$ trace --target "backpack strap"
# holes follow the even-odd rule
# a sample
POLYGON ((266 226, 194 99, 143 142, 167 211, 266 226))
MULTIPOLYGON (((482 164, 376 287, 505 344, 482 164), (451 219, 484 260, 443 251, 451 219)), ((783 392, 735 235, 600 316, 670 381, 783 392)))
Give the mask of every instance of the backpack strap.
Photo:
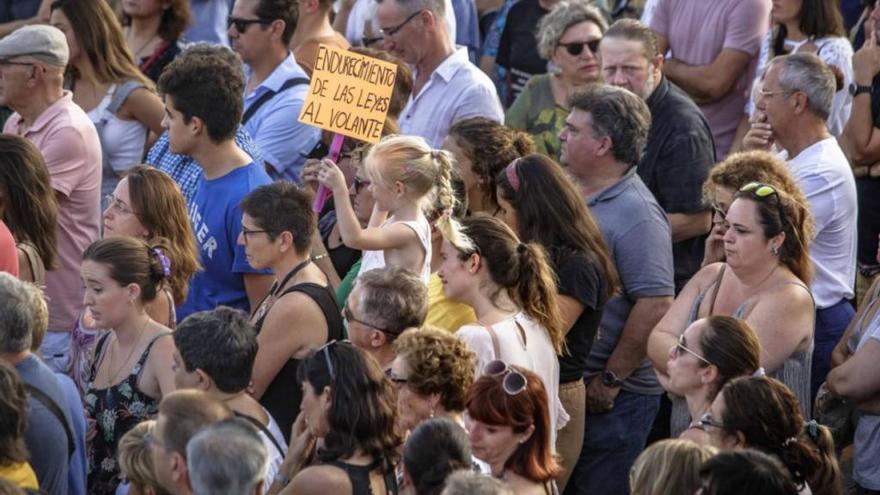
POLYGON ((73 433, 69 424, 62 410, 56 402, 46 393, 30 384, 24 384, 27 390, 31 396, 40 402, 56 417, 63 427, 67 438, 68 450, 68 461, 72 458, 73 454, 76 449, 76 445, 73 433))
POLYGON ((247 108, 242 117, 241 123, 242 125, 246 124, 249 120, 257 111, 257 110, 276 95, 294 86, 302 84, 309 84, 309 78, 293 78, 284 82, 278 91, 270 90, 266 92, 251 105, 247 108))
POLYGON ((281 446, 269 429, 258 420, 249 415, 238 412, 234 412, 235 416, 249 422, 261 431, 271 442, 279 453, 282 458, 284 458, 286 454, 281 446))

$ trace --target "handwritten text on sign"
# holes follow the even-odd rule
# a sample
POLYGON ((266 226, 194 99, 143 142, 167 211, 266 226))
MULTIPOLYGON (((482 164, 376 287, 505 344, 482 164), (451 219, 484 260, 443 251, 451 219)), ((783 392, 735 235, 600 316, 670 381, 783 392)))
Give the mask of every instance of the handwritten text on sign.
POLYGON ((333 132, 368 142, 377 143, 380 139, 395 81, 397 68, 394 64, 348 51, 320 45, 308 93, 299 121, 333 132))

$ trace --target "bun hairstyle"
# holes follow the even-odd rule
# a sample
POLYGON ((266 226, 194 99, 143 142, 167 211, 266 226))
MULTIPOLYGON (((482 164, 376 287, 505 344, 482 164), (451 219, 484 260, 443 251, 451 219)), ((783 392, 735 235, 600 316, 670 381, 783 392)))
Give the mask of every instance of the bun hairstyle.
POLYGON ((110 277, 121 286, 126 286, 133 283, 138 285, 141 291, 140 298, 141 303, 153 302, 164 281, 171 276, 171 261, 165 253, 166 249, 164 243, 148 244, 144 241, 130 237, 120 236, 99 240, 91 244, 83 254, 83 260, 92 261, 106 266, 110 277))
POLYGON ((556 278, 543 248, 538 243, 521 243, 511 228, 498 219, 484 214, 478 214, 463 220, 460 227, 449 233, 443 232, 444 238, 458 250, 462 261, 475 253, 479 253, 491 280, 500 287, 490 296, 494 301, 501 290, 506 290, 508 295, 520 309, 546 329, 557 353, 561 353, 565 336, 558 301, 556 278))

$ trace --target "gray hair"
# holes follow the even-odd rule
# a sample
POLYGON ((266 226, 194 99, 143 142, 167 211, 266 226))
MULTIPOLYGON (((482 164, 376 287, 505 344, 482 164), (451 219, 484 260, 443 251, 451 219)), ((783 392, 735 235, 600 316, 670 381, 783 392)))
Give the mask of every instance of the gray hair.
POLYGON ((559 3, 547 14, 543 16, 538 25, 536 32, 537 49, 542 58, 550 60, 561 38, 570 27, 585 22, 591 22, 597 25, 603 34, 608 28, 607 21, 599 9, 586 0, 567 0, 559 3))
POLYGON ((468 470, 460 470, 450 475, 447 479, 445 487, 440 495, 513 495, 513 491, 496 478, 468 470))
POLYGON ((592 84, 572 95, 569 99, 569 106, 591 114, 594 137, 610 137, 613 143, 612 154, 617 161, 630 166, 635 166, 641 161, 646 146, 651 123, 651 113, 644 100, 626 89, 604 84, 592 84))
MULTIPOLYGON (((428 10, 432 12, 440 25, 445 26, 445 0, 393 0, 396 4, 402 8, 406 13, 411 14, 423 10, 428 10)), ((383 0, 377 0, 378 4, 383 0)))
POLYGON ((0 352, 12 354, 17 354, 30 349, 32 338, 32 332, 35 322, 34 298, 26 283, 7 273, 0 271, 0 314, 0 352))
POLYGON ((825 120, 829 117, 836 89, 836 82, 834 72, 817 56, 810 53, 797 53, 788 55, 778 56, 772 60, 771 64, 779 65, 779 83, 782 90, 789 91, 800 91, 806 93, 809 111, 819 119, 825 120))
POLYGON ((268 464, 268 451, 260 436, 252 426, 239 419, 229 419, 206 427, 198 432, 189 442, 186 449, 188 469, 194 495, 238 495, 253 494, 260 482, 265 480, 268 464))
POLYGON ((421 327, 426 318, 428 303, 427 288, 418 275, 406 268, 391 266, 385 268, 370 270, 360 275, 355 285, 360 289, 358 307, 368 324, 374 325, 392 339, 408 328, 421 327))

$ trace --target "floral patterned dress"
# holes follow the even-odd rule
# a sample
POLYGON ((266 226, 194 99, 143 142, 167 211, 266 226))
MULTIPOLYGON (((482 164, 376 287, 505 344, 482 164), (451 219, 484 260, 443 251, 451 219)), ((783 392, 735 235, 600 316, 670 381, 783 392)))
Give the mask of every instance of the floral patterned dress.
POLYGON ((141 370, 148 357, 152 346, 156 340, 172 333, 166 332, 158 335, 151 340, 126 379, 116 385, 101 389, 95 388, 94 383, 99 364, 104 356, 104 348, 110 334, 103 335, 98 342, 93 363, 90 371, 85 398, 86 416, 94 423, 96 432, 87 446, 88 470, 87 490, 90 495, 113 495, 121 481, 119 467, 116 459, 119 439, 140 422, 155 417, 158 411, 158 401, 144 394, 137 385, 141 370))

